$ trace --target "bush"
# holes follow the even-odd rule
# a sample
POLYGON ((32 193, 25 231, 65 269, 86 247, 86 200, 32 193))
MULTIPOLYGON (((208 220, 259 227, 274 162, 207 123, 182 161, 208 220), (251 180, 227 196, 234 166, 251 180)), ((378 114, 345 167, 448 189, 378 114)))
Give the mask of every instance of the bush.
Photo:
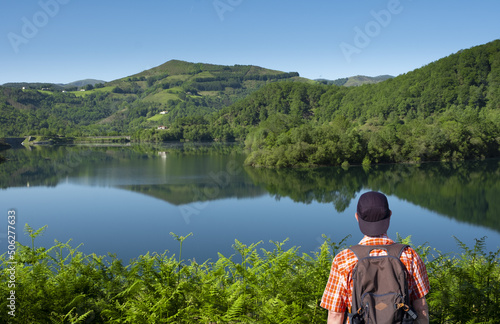
MULTIPOLYGON (((34 239, 43 232, 43 228, 35 231, 26 225, 26 231, 32 239, 31 247, 18 244, 13 261, 5 254, 0 257, 2 283, 0 290, 3 296, 11 296, 11 290, 15 289, 16 316, 12 317, 7 313, 8 298, 2 298, 0 307, 6 311, 0 313, 0 321, 4 323, 217 323, 326 323, 327 312, 318 306, 329 275, 332 258, 344 245, 345 238, 339 243, 333 243, 326 237, 319 250, 310 254, 300 253, 298 247, 284 248, 285 242, 273 242, 274 250, 257 249, 261 242, 246 245, 236 240, 234 245, 235 255, 227 256, 220 254, 218 261, 199 264, 194 261, 185 262, 182 258, 182 242, 189 236, 181 237, 171 233, 180 243, 179 257, 156 253, 143 255, 125 265, 113 255, 106 256, 85 255, 66 243, 57 242, 49 249, 35 248, 34 239), (15 288, 8 287, 11 274, 9 262, 15 262, 15 288)), ((500 282, 499 251, 492 253, 484 252, 484 237, 472 249, 457 241, 463 253, 456 256, 444 255, 437 251, 437 257, 433 256, 429 247, 415 247, 426 263, 431 284, 431 292, 428 296, 432 323, 494 323, 500 312, 500 282)), ((399 239, 408 244, 410 239, 399 239)))

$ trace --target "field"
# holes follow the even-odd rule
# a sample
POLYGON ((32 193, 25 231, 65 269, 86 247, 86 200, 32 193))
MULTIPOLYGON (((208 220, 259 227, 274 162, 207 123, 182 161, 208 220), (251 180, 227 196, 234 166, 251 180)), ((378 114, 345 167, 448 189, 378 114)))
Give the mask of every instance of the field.
POLYGON ((112 91, 114 87, 112 86, 107 86, 109 87, 105 87, 91 90, 83 91, 75 91, 67 92, 73 94, 78 97, 82 97, 87 95, 99 92, 112 92, 112 91))
POLYGON ((164 117, 166 115, 162 115, 158 114, 159 115, 156 115, 150 118, 147 119, 150 121, 161 121, 164 117))
POLYGON ((177 94, 173 93, 172 94, 172 90, 164 90, 162 91, 157 93, 146 97, 143 101, 150 102, 166 102, 169 100, 178 100, 179 98, 177 94))

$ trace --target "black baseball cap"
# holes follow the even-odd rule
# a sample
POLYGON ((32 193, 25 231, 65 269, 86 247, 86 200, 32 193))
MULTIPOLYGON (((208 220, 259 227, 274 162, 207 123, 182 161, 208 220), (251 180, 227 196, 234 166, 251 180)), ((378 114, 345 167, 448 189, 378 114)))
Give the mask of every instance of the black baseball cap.
POLYGON ((378 192, 371 191, 363 194, 359 198, 357 207, 358 223, 361 231, 364 235, 371 236, 377 236, 386 233, 389 227, 391 212, 388 205, 387 197, 383 194, 378 192))

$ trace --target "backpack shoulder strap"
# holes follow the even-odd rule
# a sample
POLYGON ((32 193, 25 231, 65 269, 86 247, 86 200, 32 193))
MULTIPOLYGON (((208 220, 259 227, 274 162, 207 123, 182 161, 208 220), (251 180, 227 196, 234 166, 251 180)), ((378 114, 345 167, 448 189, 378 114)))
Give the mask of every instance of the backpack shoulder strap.
POLYGON ((393 244, 385 246, 388 254, 395 257, 400 258, 402 254, 404 249, 405 249, 410 246, 409 245, 398 243, 393 243, 393 244))
POLYGON ((349 249, 354 253, 358 260, 360 260, 369 256, 369 254, 372 249, 372 247, 367 248, 367 246, 358 244, 350 247, 349 249))

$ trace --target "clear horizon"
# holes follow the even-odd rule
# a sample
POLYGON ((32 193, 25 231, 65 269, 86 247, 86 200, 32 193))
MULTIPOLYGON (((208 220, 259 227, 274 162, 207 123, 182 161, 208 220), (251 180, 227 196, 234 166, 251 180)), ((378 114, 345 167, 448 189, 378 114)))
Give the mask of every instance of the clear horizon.
POLYGON ((439 2, 403 0, 307 3, 302 1, 290 1, 284 4, 259 0, 185 0, 140 2, 125 0, 117 4, 92 0, 83 3, 70 0, 29 0, 31 1, 2 3, 0 7, 4 14, 0 22, 1 47, 0 85, 11 82, 34 82, 67 83, 85 79, 110 81, 144 71, 174 59, 192 62, 226 65, 243 64, 290 72, 297 72, 303 77, 311 79, 323 78, 332 80, 359 75, 371 76, 404 74, 464 49, 484 44, 500 38, 500 2, 492 0, 477 2, 444 0, 439 2))

